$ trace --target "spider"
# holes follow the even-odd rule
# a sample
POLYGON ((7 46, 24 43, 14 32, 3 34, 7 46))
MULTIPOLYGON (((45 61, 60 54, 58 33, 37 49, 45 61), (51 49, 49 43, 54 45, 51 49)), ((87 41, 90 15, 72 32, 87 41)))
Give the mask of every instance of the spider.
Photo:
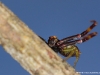
POLYGON ((79 49, 76 45, 77 44, 79 44, 85 42, 93 37, 97 35, 97 32, 95 32, 88 34, 97 24, 98 23, 94 20, 90 21, 94 23, 84 31, 82 33, 71 36, 65 38, 60 40, 55 36, 50 36, 48 40, 48 42, 46 42, 41 36, 40 38, 44 41, 45 41, 46 44, 51 48, 53 48, 51 49, 57 53, 59 53, 64 56, 65 56, 65 59, 64 57, 63 62, 67 60, 71 57, 76 57, 76 59, 73 66, 75 68, 76 65, 79 59, 81 53, 79 49))

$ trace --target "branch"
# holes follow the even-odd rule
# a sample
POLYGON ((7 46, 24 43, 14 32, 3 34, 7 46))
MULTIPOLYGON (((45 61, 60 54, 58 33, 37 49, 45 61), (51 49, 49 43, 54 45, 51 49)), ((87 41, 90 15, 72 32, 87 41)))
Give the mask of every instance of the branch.
POLYGON ((73 68, 66 63, 62 63, 62 59, 47 46, 33 31, 28 28, 29 27, 25 25, 22 21, 18 19, 18 17, 13 14, 9 9, 0 2, 0 41, 1 47, 2 45, 6 52, 8 52, 18 63, 19 61, 20 65, 32 75, 79 75, 73 68))

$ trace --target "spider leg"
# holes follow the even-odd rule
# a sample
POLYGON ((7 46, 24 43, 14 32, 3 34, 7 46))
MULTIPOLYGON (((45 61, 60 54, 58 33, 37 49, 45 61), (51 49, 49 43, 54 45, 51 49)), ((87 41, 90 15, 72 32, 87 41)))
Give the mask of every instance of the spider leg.
POLYGON ((76 59, 74 63, 73 68, 75 68, 77 63, 79 59, 79 57, 76 57, 76 59))
POLYGON ((74 45, 78 43, 82 43, 82 40, 72 40, 74 41, 67 42, 58 46, 60 48, 62 48, 70 45, 74 45))
POLYGON ((78 34, 71 36, 65 38, 60 40, 60 41, 57 42, 57 46, 58 46, 69 41, 74 40, 81 39, 79 38, 83 37, 93 29, 97 24, 98 23, 94 20, 90 21, 94 23, 93 24, 80 34, 78 34))
POLYGON ((82 42, 85 42, 90 39, 97 35, 97 32, 92 32, 94 33, 91 33, 86 36, 82 38, 82 42))
POLYGON ((94 20, 90 21, 94 23, 84 31, 81 33, 81 37, 83 37, 93 29, 97 24, 98 23, 94 20))
POLYGON ((57 42, 57 46, 62 45, 60 44, 67 43, 68 41, 72 42, 70 41, 73 40, 76 38, 80 38, 82 36, 79 34, 71 36, 70 36, 66 38, 62 39, 61 40, 57 42))
POLYGON ((92 32, 94 33, 91 33, 79 40, 75 40, 68 42, 67 42, 63 45, 61 47, 72 45, 79 44, 87 41, 88 40, 89 40, 97 35, 97 32, 92 32))
POLYGON ((85 42, 90 39, 97 35, 97 32, 92 32, 94 33, 91 33, 84 37, 80 40, 74 40, 69 42, 65 42, 57 47, 62 48, 66 46, 73 45, 85 42))
POLYGON ((76 49, 75 53, 76 59, 74 62, 73 68, 74 66, 74 69, 79 59, 81 52, 80 52, 78 47, 76 46, 75 45, 76 49))

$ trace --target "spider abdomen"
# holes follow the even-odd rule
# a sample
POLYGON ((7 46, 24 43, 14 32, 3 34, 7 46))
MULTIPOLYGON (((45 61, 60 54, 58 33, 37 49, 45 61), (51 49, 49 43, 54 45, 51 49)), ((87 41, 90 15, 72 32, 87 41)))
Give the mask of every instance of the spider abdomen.
POLYGON ((66 57, 70 55, 73 55, 70 57, 75 57, 79 55, 80 53, 79 54, 79 49, 76 47, 78 46, 72 45, 65 47, 61 49, 60 48, 60 52, 59 50, 60 54, 66 57))

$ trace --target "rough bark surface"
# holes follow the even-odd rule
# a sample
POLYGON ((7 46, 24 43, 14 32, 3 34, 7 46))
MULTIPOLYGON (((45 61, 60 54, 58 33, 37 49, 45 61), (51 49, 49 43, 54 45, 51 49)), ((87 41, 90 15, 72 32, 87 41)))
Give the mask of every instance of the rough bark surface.
POLYGON ((29 27, 25 25, 22 21, 18 19, 18 17, 13 14, 9 9, 0 2, 0 41, 1 47, 2 45, 6 52, 8 52, 18 63, 19 61, 20 65, 32 75, 79 75, 71 66, 64 62, 65 63, 62 63, 62 59, 49 48, 37 35, 28 28, 29 27))

